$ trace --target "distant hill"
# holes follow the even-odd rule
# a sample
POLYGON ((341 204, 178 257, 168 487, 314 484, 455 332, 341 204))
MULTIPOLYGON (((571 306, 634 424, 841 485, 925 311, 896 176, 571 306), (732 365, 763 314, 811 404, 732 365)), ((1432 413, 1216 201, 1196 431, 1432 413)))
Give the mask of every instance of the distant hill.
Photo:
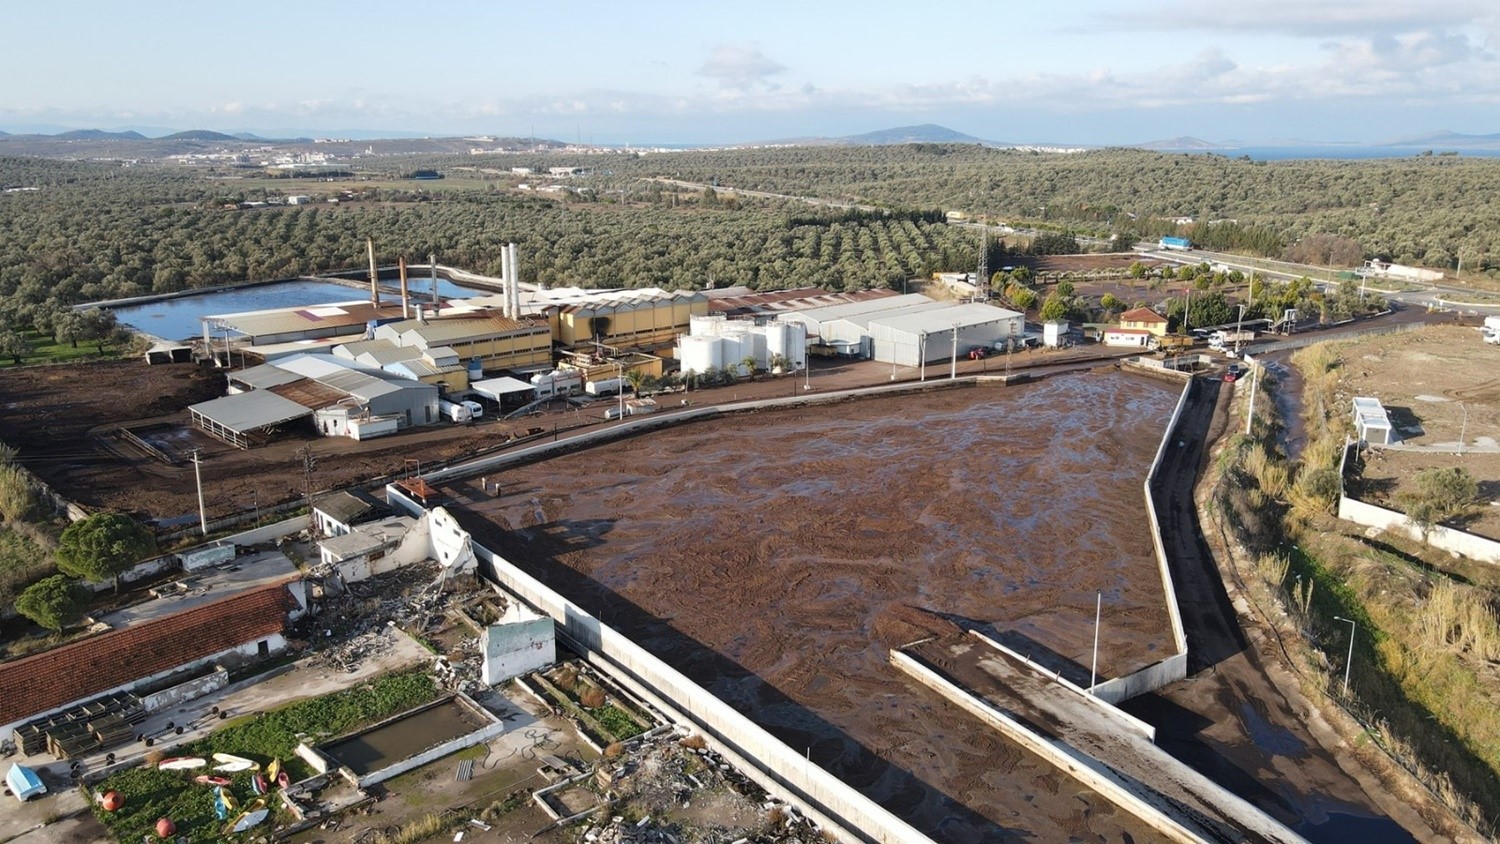
POLYGON ((1133 145, 1133 148, 1154 151, 1191 151, 1208 150, 1231 149, 1231 147, 1189 136, 1180 136, 1175 138, 1159 140, 1133 145))
POLYGON ((1420 135, 1388 141, 1376 145, 1395 147, 1423 147, 1438 146, 1488 148, 1500 148, 1500 133, 1480 135, 1467 134, 1445 130, 1441 130, 1420 135))
POLYGON ((97 129, 81 129, 57 134, 52 137, 61 140, 144 140, 145 136, 135 131, 115 132, 109 132, 97 129))
POLYGON ((156 139, 165 141, 186 140, 230 142, 244 140, 235 136, 207 130, 189 130, 175 133, 156 139))
POLYGON ((991 142, 935 124, 922 124, 920 125, 897 127, 833 139, 837 143, 853 145, 890 145, 914 143, 945 143, 990 145, 991 142))
POLYGON ((250 132, 239 132, 233 134, 233 138, 243 141, 256 142, 266 140, 263 138, 250 132))

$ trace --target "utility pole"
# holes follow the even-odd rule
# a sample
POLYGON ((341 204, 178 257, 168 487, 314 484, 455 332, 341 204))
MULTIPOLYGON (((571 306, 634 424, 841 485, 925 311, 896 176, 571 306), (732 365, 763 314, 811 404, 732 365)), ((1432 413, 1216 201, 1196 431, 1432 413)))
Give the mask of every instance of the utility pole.
POLYGON ((201 472, 200 450, 196 448, 192 452, 192 461, 194 465, 200 521, 201 534, 206 537, 209 533, 206 515, 206 511, 201 472))
POLYGON ((958 345, 958 334, 959 326, 956 321, 953 326, 952 339, 952 346, 950 370, 950 380, 956 379, 956 368, 958 345))
POLYGON ((1094 689, 1096 684, 1097 672, 1097 665, 1099 634, 1100 623, 1102 608, 1102 592, 1096 592, 1096 615, 1093 646, 1093 652, 1091 666, 1091 675, 1089 691, 1091 695, 1094 694, 1094 689))
POLYGON ((927 335, 925 331, 920 334, 919 347, 919 360, 920 374, 919 381, 925 382, 925 363, 927 335))
POLYGON ((315 525, 311 502, 311 475, 316 466, 316 458, 310 447, 305 446, 298 449, 296 453, 303 463, 304 475, 304 493, 309 511, 309 531, 315 531, 315 525))
POLYGON ((1262 367, 1261 365, 1257 364, 1252 366, 1252 380, 1245 434, 1250 437, 1253 423, 1254 406, 1256 397, 1259 373, 1262 367))

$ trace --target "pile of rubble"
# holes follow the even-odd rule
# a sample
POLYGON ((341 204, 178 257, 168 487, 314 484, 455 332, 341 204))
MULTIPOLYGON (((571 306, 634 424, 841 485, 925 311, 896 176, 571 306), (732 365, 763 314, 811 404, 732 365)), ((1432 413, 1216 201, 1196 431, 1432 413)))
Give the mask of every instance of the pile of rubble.
POLYGON ((594 784, 603 790, 611 807, 581 827, 578 840, 587 844, 822 844, 827 841, 818 826, 791 806, 771 797, 696 737, 683 738, 679 733, 666 732, 645 738, 618 758, 601 760, 594 784))

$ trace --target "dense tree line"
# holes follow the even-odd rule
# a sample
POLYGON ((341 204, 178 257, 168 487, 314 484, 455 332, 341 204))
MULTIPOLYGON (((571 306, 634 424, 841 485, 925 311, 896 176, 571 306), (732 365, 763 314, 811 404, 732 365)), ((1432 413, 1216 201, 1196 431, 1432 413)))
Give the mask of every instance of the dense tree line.
POLYGON ((1143 238, 1180 233, 1237 250, 1272 255, 1306 237, 1325 233, 1359 243, 1363 255, 1452 270, 1462 255, 1464 268, 1500 270, 1500 159, 1453 156, 1415 156, 1389 159, 1253 161, 1210 154, 1171 154, 1121 149, 1059 154, 954 145, 915 144, 877 147, 790 147, 626 156, 535 159, 594 167, 600 181, 663 176, 780 193, 896 207, 940 207, 1008 221, 1102 235, 1123 230, 1143 238), (1193 217, 1195 227, 1184 231, 1172 220, 1193 217), (1210 232, 1224 222, 1241 227, 1210 232))
MULTIPOLYGON (((1062 155, 928 144, 893 147, 788 148, 642 155, 514 157, 508 164, 584 166, 590 175, 571 179, 563 200, 507 192, 504 173, 482 187, 432 191, 364 188, 361 203, 227 210, 226 201, 273 197, 275 188, 215 179, 177 168, 0 157, 0 186, 38 189, 0 194, 0 304, 10 308, 60 305, 359 266, 366 236, 390 255, 436 253, 450 263, 496 274, 500 244, 513 239, 522 245, 524 279, 551 285, 693 288, 739 284, 762 289, 816 284, 835 290, 897 285, 902 277, 976 269, 980 243, 973 231, 943 224, 942 207, 1049 230, 1031 246, 1038 251, 1075 249, 1073 233, 1147 238, 1170 232, 1187 235, 1208 248, 1290 257, 1337 265, 1369 256, 1448 267, 1488 268, 1500 245, 1500 161, 1440 156, 1388 160, 1253 162, 1208 155, 1168 155, 1122 149, 1062 155), (663 177, 879 206, 885 211, 819 209, 802 203, 712 194, 664 186, 663 177), (1198 219, 1186 228, 1170 219, 1182 215, 1198 219)), ((473 165, 466 158, 393 159, 376 177, 473 165)), ((1004 247, 991 243, 989 267, 1002 266, 1004 247)))
POLYGON ((740 284, 759 289, 814 285, 836 290, 899 285, 900 279, 950 269, 975 267, 981 242, 975 233, 943 224, 940 213, 809 212, 803 204, 727 202, 708 209, 701 200, 686 203, 559 201, 484 189, 425 194, 426 202, 369 201, 347 205, 317 204, 237 210, 223 208, 223 187, 168 171, 21 159, 0 159, 0 182, 41 186, 42 191, 8 194, 0 205, 0 303, 30 323, 35 312, 77 303, 360 266, 366 236, 388 254, 439 255, 444 262, 498 275, 500 246, 513 239, 521 245, 523 279, 549 285, 697 288, 740 284))

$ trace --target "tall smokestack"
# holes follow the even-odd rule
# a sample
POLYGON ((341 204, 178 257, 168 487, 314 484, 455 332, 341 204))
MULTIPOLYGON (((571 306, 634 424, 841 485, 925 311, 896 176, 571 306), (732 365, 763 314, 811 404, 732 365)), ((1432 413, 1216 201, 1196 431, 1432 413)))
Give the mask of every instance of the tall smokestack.
POLYGON ((439 304, 438 280, 436 260, 434 254, 429 253, 429 261, 431 280, 431 302, 435 310, 439 304))
POLYGON ((519 319, 521 315, 520 276, 518 255, 516 243, 511 242, 508 246, 512 279, 510 284, 512 308, 512 319, 519 319))
POLYGON ((402 310, 402 319, 410 319, 410 303, 408 290, 407 267, 404 255, 399 257, 398 261, 402 310))
POLYGON ((511 316, 511 300, 510 293, 512 272, 510 265, 510 257, 508 245, 503 245, 501 255, 501 291, 503 299, 502 308, 503 315, 508 318, 511 316))
POLYGON ((371 304, 377 308, 380 304, 380 299, 378 289, 378 274, 372 238, 367 238, 367 243, 369 266, 369 271, 371 290, 371 304))

